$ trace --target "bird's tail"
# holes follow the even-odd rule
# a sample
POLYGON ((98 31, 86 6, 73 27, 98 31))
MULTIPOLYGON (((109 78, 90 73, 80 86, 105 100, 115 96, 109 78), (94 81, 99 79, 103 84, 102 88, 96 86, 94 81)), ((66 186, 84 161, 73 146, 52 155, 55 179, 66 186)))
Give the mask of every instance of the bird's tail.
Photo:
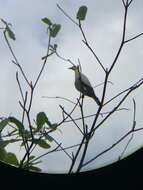
POLYGON ((97 96, 95 95, 93 98, 98 105, 99 105, 100 107, 101 103, 97 96))

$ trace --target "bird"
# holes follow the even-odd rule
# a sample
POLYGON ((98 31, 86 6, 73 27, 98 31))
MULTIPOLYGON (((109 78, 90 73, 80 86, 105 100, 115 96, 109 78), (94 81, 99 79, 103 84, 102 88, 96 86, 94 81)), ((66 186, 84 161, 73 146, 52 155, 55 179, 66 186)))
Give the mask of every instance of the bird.
POLYGON ((93 98, 98 105, 99 107, 101 104, 101 103, 97 96, 96 96, 92 86, 91 85, 91 84, 88 78, 80 71, 79 66, 75 66, 75 65, 69 68, 69 69, 73 70, 75 73, 75 87, 78 91, 82 93, 83 97, 84 95, 92 98, 93 98))

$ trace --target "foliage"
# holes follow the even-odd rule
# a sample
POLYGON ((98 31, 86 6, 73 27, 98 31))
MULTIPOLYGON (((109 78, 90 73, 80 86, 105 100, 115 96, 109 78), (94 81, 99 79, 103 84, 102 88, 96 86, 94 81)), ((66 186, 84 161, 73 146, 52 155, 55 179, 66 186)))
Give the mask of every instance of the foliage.
POLYGON ((80 20, 85 20, 87 12, 87 7, 85 6, 81 6, 78 11, 77 14, 76 18, 80 20))

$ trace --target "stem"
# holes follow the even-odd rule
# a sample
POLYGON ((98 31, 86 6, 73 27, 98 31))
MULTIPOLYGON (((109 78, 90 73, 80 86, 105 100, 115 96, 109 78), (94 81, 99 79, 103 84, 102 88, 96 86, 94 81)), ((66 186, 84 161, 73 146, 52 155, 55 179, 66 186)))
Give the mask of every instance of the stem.
POLYGON ((12 55, 15 61, 13 61, 14 64, 18 66, 22 74, 22 75, 29 86, 30 86, 30 82, 28 81, 27 77, 24 72, 23 69, 19 63, 17 58, 12 48, 6 35, 6 30, 3 32, 5 40, 12 55))
POLYGON ((84 143, 85 137, 84 135, 83 137, 77 151, 72 161, 72 163, 70 167, 68 174, 69 172, 69 174, 72 173, 73 168, 76 162, 77 158, 84 143))
POLYGON ((49 58, 49 53, 51 40, 51 36, 49 36, 48 45, 47 51, 47 55, 45 59, 44 58, 44 62, 40 71, 35 82, 33 86, 33 90, 35 88, 42 74, 44 69, 47 62, 48 56, 49 58))
POLYGON ((88 42, 82 27, 80 20, 79 21, 79 28, 81 32, 84 39, 83 41, 84 43, 88 48, 94 56, 97 61, 105 73, 106 73, 106 70, 101 62, 99 58, 96 54, 95 52, 89 44, 89 42, 88 42))

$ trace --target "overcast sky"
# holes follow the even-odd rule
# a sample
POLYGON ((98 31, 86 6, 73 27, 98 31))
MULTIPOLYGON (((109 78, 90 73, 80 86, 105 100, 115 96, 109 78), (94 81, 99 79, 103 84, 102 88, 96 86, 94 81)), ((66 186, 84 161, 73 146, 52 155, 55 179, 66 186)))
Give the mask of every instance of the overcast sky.
MULTIPOLYGON (((79 58, 81 63, 83 73, 87 75, 93 86, 97 85, 103 82, 104 77, 103 72, 90 52, 83 44, 81 35, 77 27, 66 18, 59 10, 56 5, 58 3, 72 18, 76 19, 76 12, 81 5, 86 5, 88 9, 86 20, 83 25, 87 38, 101 60, 104 66, 108 68, 111 64, 119 47, 121 37, 124 9, 121 0, 68 0, 64 1, 60 0, 27 0, 0 0, 0 17, 13 24, 12 28, 16 35, 16 41, 12 42, 13 48, 19 60, 29 79, 33 81, 37 75, 42 63, 41 59, 46 53, 47 39, 46 29, 45 25, 41 22, 41 18, 46 17, 50 18, 53 22, 61 24, 62 28, 57 37, 53 42, 58 44, 58 50, 59 54, 77 64, 79 58)), ((61 112, 59 108, 59 104, 63 105, 67 111, 71 109, 71 103, 61 100, 45 99, 41 96, 61 96, 75 101, 79 94, 74 87, 74 73, 68 69, 71 65, 54 56, 50 58, 36 89, 33 103, 32 112, 33 118, 39 111, 45 111, 52 122, 55 123, 61 121, 61 112)), ((143 96, 142 87, 134 92, 122 106, 130 109, 130 111, 122 111, 116 114, 96 132, 96 138, 92 142, 89 148, 86 160, 90 159, 98 153, 111 145, 131 128, 133 113, 132 109, 133 105, 132 98, 135 98, 137 105, 137 128, 143 127, 142 111, 143 105, 143 96)), ((110 79, 115 85, 109 84, 107 92, 106 100, 115 95, 119 92, 127 88, 142 77, 143 43, 143 37, 136 39, 125 46, 118 61, 111 75, 110 79)), ((0 54, 1 58, 0 81, 1 90, 0 97, 0 116, 7 116, 12 115, 18 117, 21 110, 18 103, 20 96, 15 78, 15 73, 18 69, 11 62, 12 58, 4 40, 1 31, 0 36, 0 54)), ((129 10, 127 25, 127 39, 143 32, 142 17, 143 19, 143 4, 142 0, 134 0, 129 10)), ((69 168, 70 162, 64 153, 55 153, 44 158, 43 162, 40 166, 42 167, 44 172, 66 172, 69 168)), ((52 136, 64 146, 69 146, 78 143, 81 137, 73 124, 68 123, 60 128, 62 134, 58 131, 52 136)), ((110 163, 118 159, 129 138, 128 138, 116 148, 86 167, 85 170, 93 169, 110 163)), ((143 132, 134 135, 134 138, 127 150, 127 154, 129 154, 141 146, 143 142, 142 138, 143 132)), ((96 105, 91 98, 85 98, 85 114, 89 115, 95 113, 96 105)), ((102 86, 95 89, 97 95, 101 98, 102 86)), ((10 150, 19 154, 19 149, 10 145, 10 150)), ((105 111, 108 111, 114 105, 110 105, 105 111)), ((92 119, 85 121, 90 125, 92 119)))

